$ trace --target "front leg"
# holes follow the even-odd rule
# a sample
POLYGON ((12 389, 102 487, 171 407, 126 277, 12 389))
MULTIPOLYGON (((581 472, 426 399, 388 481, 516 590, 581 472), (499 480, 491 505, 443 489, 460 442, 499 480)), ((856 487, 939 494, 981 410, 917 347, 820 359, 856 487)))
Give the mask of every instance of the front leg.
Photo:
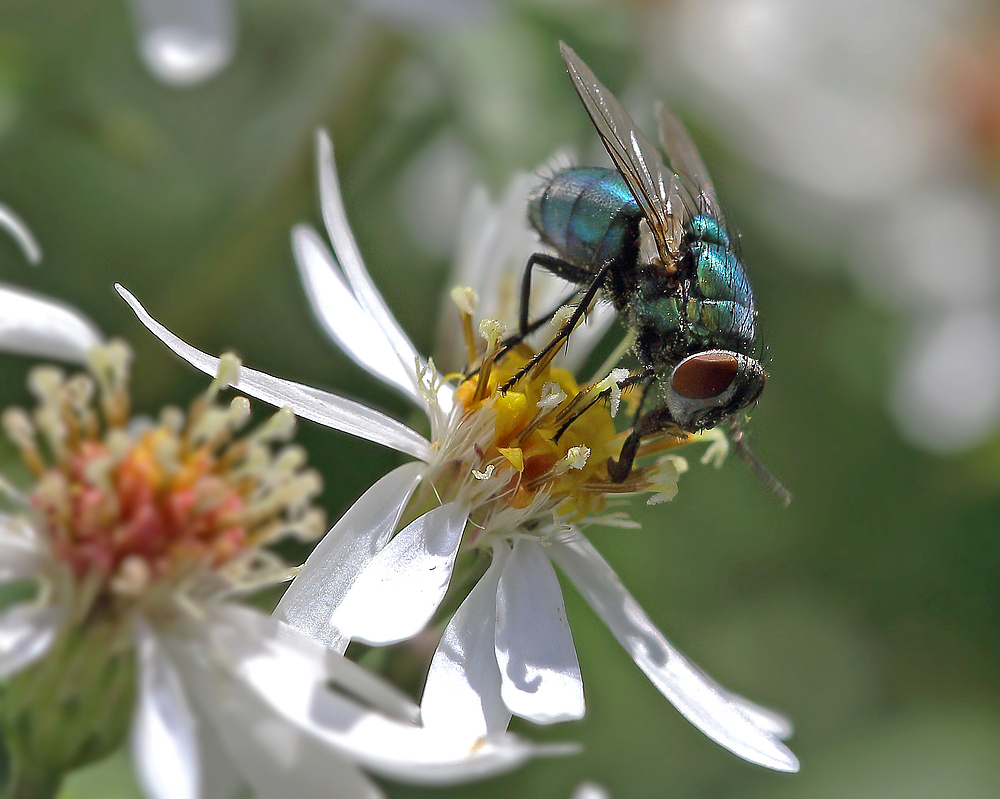
POLYGON ((598 291, 603 287, 605 280, 614 262, 610 260, 605 262, 593 277, 580 302, 550 341, 505 383, 499 388, 502 395, 509 390, 529 372, 537 366, 559 346, 564 342, 579 323, 596 296, 598 291))
POLYGON ((629 476, 632 470, 637 452, 643 438, 657 432, 676 427, 676 423, 665 404, 643 414, 642 407, 656 378, 652 376, 645 387, 631 432, 624 442, 617 461, 608 457, 607 466, 609 476, 612 482, 619 483, 624 482, 629 476))

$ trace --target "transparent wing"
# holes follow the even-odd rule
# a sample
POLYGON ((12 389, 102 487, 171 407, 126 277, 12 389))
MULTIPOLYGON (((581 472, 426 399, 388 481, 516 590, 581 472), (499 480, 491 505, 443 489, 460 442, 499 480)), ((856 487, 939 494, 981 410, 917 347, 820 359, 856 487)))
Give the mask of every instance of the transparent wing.
POLYGON ((575 87, 613 162, 628 184, 647 221, 661 258, 666 265, 675 268, 688 211, 683 198, 685 191, 677 175, 665 166, 657 149, 639 130, 631 117, 568 45, 560 43, 561 51, 575 87))
POLYGON ((679 119, 662 103, 657 102, 655 112, 659 125, 660 143, 671 167, 679 176, 694 204, 690 210, 692 214, 707 213, 715 217, 724 224, 721 208, 718 202, 712 181, 697 149, 686 129, 679 119))

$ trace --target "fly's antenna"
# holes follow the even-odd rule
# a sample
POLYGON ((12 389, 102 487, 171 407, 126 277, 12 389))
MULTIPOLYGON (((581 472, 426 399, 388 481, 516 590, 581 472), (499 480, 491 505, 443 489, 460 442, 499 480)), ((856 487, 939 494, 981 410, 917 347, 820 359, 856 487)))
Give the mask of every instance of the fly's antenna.
POLYGON ((751 449, 745 435, 745 431, 737 424, 733 424, 731 428, 732 432, 732 442, 737 454, 749 467, 778 497, 785 508, 791 504, 793 498, 792 494, 764 464, 751 449))

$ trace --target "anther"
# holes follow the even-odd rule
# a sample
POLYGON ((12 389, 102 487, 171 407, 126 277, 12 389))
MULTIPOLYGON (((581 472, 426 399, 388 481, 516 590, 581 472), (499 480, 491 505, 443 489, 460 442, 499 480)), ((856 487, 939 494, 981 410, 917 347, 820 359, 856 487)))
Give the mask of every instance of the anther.
POLYGON ((45 465, 37 446, 35 428, 27 412, 19 408, 11 408, 4 411, 0 422, 8 438, 18 450, 25 464, 37 478, 45 471, 45 465))
POLYGON ((536 404, 539 409, 550 410, 556 408, 567 398, 566 394, 556 382, 548 382, 543 385, 540 398, 536 404))
POLYGON ((579 445, 570 448, 560 463, 564 464, 570 469, 581 470, 585 467, 591 453, 591 449, 583 445, 579 445))
POLYGON ((233 352, 227 352, 220 357, 216 376, 206 391, 205 396, 209 402, 213 401, 220 391, 238 382, 242 362, 233 352))
POLYGON ((481 335, 487 342, 487 347, 477 380, 476 391, 473 398, 474 402, 481 401, 486 395, 489 389, 489 381, 492 367, 503 337, 506 331, 506 327, 502 322, 492 319, 485 319, 480 322, 479 330, 481 335))
POLYGON ((474 469, 472 470, 472 474, 476 480, 483 481, 490 479, 493 475, 495 471, 495 465, 491 463, 486 466, 485 470, 481 471, 474 469))

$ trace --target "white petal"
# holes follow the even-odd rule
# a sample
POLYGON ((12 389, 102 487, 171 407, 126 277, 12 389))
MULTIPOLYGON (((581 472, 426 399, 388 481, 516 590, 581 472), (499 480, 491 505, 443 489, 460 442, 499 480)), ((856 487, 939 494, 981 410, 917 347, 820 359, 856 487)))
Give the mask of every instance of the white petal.
POLYGON ((30 534, 30 529, 20 519, 0 514, 0 584, 6 582, 38 576, 44 568, 44 558, 30 534))
POLYGON ((495 547, 493 562, 460 606, 448 625, 431 662, 421 701, 421 714, 424 725, 429 729, 449 730, 458 735, 466 735, 470 740, 507 730, 511 715, 501 700, 501 680, 495 649, 497 586, 510 551, 505 543, 495 547))
POLYGON ((362 701, 368 706, 394 717, 415 723, 419 720, 419 708, 412 700, 393 685, 350 660, 331 650, 323 648, 321 644, 302 632, 273 617, 269 617, 251 608, 235 605, 226 605, 214 610, 215 619, 227 625, 234 625, 238 627, 242 636, 249 636, 261 642, 270 641, 281 647, 290 647, 315 660, 314 668, 317 678, 344 688, 353 697, 362 701))
POLYGON ((718 689, 722 692, 746 715, 758 726, 783 740, 790 738, 794 733, 794 726, 790 719, 772 709, 760 705, 742 696, 716 685, 718 689))
POLYGON ((385 545, 395 530, 401 515, 420 479, 424 464, 411 462, 400 467, 377 481, 344 515, 313 550, 277 605, 273 615, 342 654, 350 639, 331 624, 331 618, 359 574, 385 545))
POLYGON ((284 706, 301 705, 315 692, 322 692, 322 662, 325 652, 317 646, 313 651, 275 640, 280 629, 295 632, 260 613, 246 608, 211 608, 203 626, 186 641, 176 639, 172 644, 185 681, 198 701, 199 714, 209 724, 239 772, 260 799, 300 799, 345 796, 373 799, 382 795, 339 751, 314 738, 308 726, 302 727, 284 713, 284 706))
POLYGON ((64 616, 61 608, 53 605, 38 605, 31 603, 21 603, 0 612, 0 679, 4 679, 28 666, 42 657, 48 652, 58 632, 64 616))
MULTIPOLYGON (((422 784, 448 784, 486 777, 514 768, 532 755, 550 753, 507 735, 477 742, 444 730, 431 730, 393 720, 367 709, 323 687, 324 660, 331 655, 314 642, 272 619, 261 617, 273 625, 274 632, 269 638, 258 623, 245 626, 246 608, 235 615, 229 607, 223 612, 212 611, 206 635, 211 644, 223 651, 217 662, 223 665, 273 711, 275 718, 293 723, 296 729, 367 768, 390 778, 422 784)), ((283 747, 290 762, 307 757, 311 768, 314 752, 302 748, 303 737, 281 737, 288 729, 271 722, 271 747, 283 747)), ((264 734, 268 730, 264 719, 245 719, 264 734)), ((220 682, 221 674, 212 681, 212 693, 220 682)), ((328 783, 337 786, 335 774, 328 783)), ((291 787, 288 796, 298 796, 291 787)))
MULTIPOLYGON (((223 742, 214 725, 202 721, 198 726, 198 743, 201 767, 201 796, 205 799, 247 799, 247 782, 229 753, 227 745, 223 742)), ((186 686, 193 699, 198 703, 198 698, 192 686, 186 686)))
POLYGON ((230 62, 235 48, 235 17, 231 0, 131 0, 139 39, 139 47, 142 58, 150 72, 164 83, 178 87, 198 84, 217 74, 230 62))
POLYGON ((581 783, 576 787, 571 795, 570 799, 611 799, 611 794, 606 788, 594 782, 586 781, 581 783))
POLYGON ((0 228, 2 228, 12 236, 21 248, 29 262, 36 264, 41 261, 42 253, 37 241, 26 224, 16 213, 4 204, 0 204, 0 228))
POLYGON ((513 552, 502 572, 497 593, 496 614, 496 656, 502 677, 502 697, 506 706, 513 714, 541 724, 580 719, 586 714, 582 678, 557 576, 541 546, 535 541, 520 539, 514 542, 513 552))
POLYGON ((74 362, 84 362, 91 348, 102 341, 102 336, 96 326, 83 315, 68 305, 19 289, 0 285, 0 350, 18 354, 44 358, 52 358, 74 362))
POLYGON ((332 144, 325 131, 318 131, 317 136, 321 209, 325 225, 338 261, 361 307, 373 318, 393 347, 404 369, 411 371, 419 359, 419 355, 389 309, 366 269, 359 249, 348 224, 337 176, 332 144))
POLYGON ((200 772, 196 724, 175 666, 153 631, 145 621, 137 617, 134 624, 138 663, 138 681, 136 706, 131 727, 130 746, 138 777, 147 795, 156 799, 195 799, 199 796, 200 772))
MULTIPOLYGON (((279 407, 289 407, 296 415, 425 460, 430 456, 430 446, 426 439, 404 425, 364 405, 320 390, 282 379, 245 367, 241 367, 238 379, 231 385, 240 391, 279 407)), ((134 296, 117 283, 117 290, 148 329, 183 359, 213 377, 217 374, 219 360, 192 347, 154 320, 145 310, 134 296)))
POLYGON ((346 283, 333 256, 314 230, 304 225, 298 225, 292 231, 292 248, 306 294, 314 314, 334 341, 357 363, 375 376, 399 389, 417 404, 423 406, 424 400, 417 390, 413 370, 404 369, 391 343, 374 319, 362 308, 346 283))
POLYGON ((361 666, 331 650, 326 658, 327 680, 351 696, 362 700, 370 707, 390 717, 413 724, 419 724, 421 715, 419 706, 402 691, 361 666))
POLYGON ((559 565, 644 673, 684 716, 713 740, 748 761, 781 771, 798 771, 799 765, 795 755, 775 737, 771 730, 757 725, 728 695, 690 663, 667 640, 621 583, 617 576, 588 540, 577 533, 573 540, 552 542, 548 555, 559 565))
POLYGON ((408 639, 422 631, 432 617, 446 593, 469 513, 468 507, 459 503, 446 503, 419 517, 396 535, 372 560, 356 580, 333 615, 332 623, 351 639, 374 645, 385 645, 408 639))

